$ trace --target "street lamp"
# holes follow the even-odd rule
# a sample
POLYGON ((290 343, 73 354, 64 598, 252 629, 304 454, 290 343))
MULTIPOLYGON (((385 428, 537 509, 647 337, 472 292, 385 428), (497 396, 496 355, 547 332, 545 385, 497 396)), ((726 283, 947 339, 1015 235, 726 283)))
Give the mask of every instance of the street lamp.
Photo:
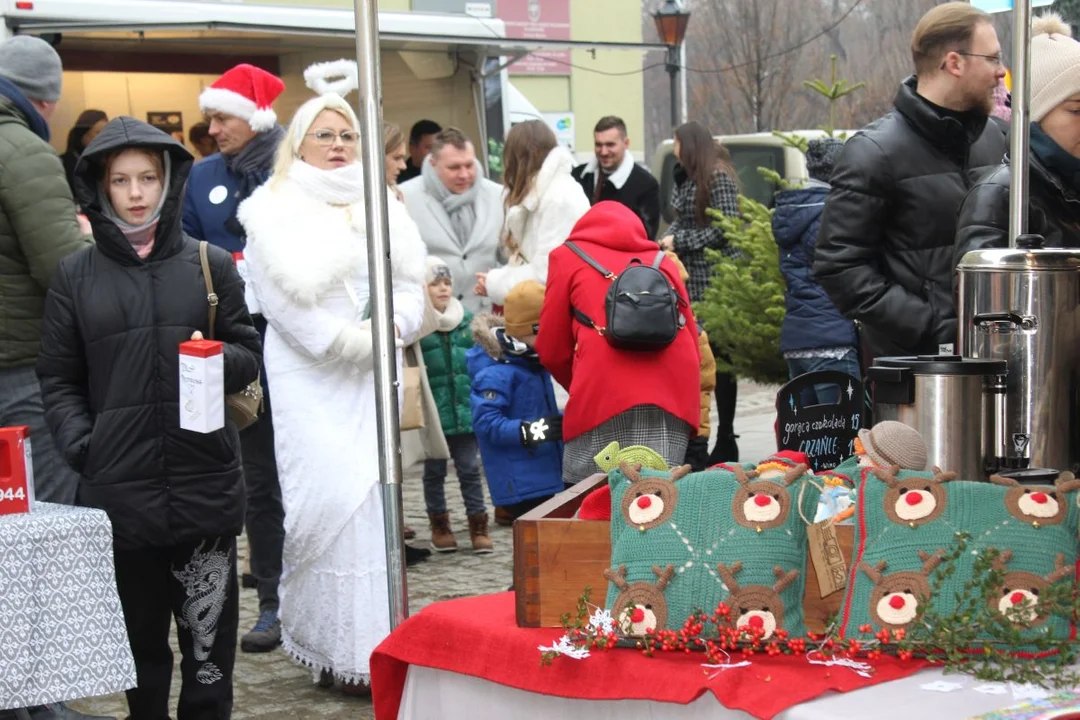
POLYGON ((658 34, 662 42, 667 45, 666 66, 670 81, 671 122, 673 131, 678 122, 677 103, 677 76, 680 70, 679 49, 684 39, 690 15, 688 11, 684 10, 679 0, 665 0, 664 4, 654 13, 653 17, 658 34))

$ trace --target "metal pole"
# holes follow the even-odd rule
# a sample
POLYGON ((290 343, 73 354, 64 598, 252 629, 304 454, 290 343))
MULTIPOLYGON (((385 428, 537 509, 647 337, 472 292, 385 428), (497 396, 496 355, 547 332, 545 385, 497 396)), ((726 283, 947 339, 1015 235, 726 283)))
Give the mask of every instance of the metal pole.
POLYGON ((687 61, 686 41, 684 40, 680 47, 679 66, 680 64, 680 123, 685 124, 688 120, 688 72, 686 71, 687 61))
POLYGON ((361 147, 364 172, 365 228, 367 233, 374 362, 375 405, 378 440, 378 462, 383 505, 390 626, 395 629, 408 616, 408 594, 403 552, 402 475, 396 369, 395 329, 393 323, 391 270, 389 259, 389 236, 382 119, 378 33, 378 0, 354 0, 359 88, 361 147))
POLYGON ((1028 225, 1029 168, 1030 104, 1030 85, 1031 7, 1030 0, 1015 0, 1013 13, 1014 17, 1013 37, 1012 100, 1010 160, 1012 173, 1009 199, 1009 246, 1015 248, 1018 236, 1026 233, 1028 225))
POLYGON ((669 46, 667 53, 667 69, 669 76, 670 114, 672 133, 678 126, 678 97, 677 93, 678 49, 676 46, 669 46))

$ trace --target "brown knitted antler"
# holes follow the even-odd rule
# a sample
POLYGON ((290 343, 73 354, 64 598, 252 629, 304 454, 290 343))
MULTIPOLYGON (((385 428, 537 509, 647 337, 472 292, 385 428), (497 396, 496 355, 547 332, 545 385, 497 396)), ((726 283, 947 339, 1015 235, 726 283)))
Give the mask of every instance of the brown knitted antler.
POLYGON ((1065 565, 1065 555, 1062 553, 1058 553, 1055 559, 1055 570, 1045 577, 1048 583, 1052 584, 1069 577, 1074 574, 1074 569, 1065 565))
POLYGON ((617 571, 614 571, 609 568, 604 570, 603 575, 620 590, 626 590, 628 586, 626 579, 627 569, 625 565, 620 565, 617 571))
POLYGON ((773 590, 777 593, 779 593, 795 581, 799 574, 798 570, 791 570, 786 573, 784 571, 781 567, 774 567, 774 573, 777 577, 777 581, 773 586, 773 590))
POLYGON ((992 475, 989 479, 992 484, 1007 487, 1015 487, 1020 486, 1019 481, 1014 478, 1008 478, 998 475, 992 475))
POLYGON ((651 569, 658 579, 655 587, 662 592, 674 577, 674 566, 669 564, 663 571, 659 566, 655 565, 651 569))
POLYGON ((930 573, 943 561, 945 554, 945 550, 939 550, 932 555, 924 551, 920 550, 918 554, 920 558, 924 563, 921 571, 923 575, 929 577, 930 573))
POLYGON ((669 477, 670 481, 674 482, 681 479, 690 473, 692 468, 689 464, 680 466, 671 469, 669 477))
POLYGON ((730 593, 734 593, 738 591, 740 586, 734 577, 742 570, 742 565, 741 561, 737 561, 729 567, 722 563, 717 565, 717 571, 730 593))
POLYGON ((1006 572, 1008 563, 1011 561, 1013 554, 1011 550, 1006 550, 999 553, 994 560, 992 564, 993 571, 1006 572))
POLYGON ((878 585, 881 583, 883 578, 882 574, 885 570, 887 566, 887 562, 881 559, 874 567, 865 562, 860 563, 859 567, 870 579, 874 585, 878 585))
POLYGON ((642 480, 640 473, 642 466, 638 463, 631 463, 624 461, 619 464, 620 470, 624 476, 628 478, 632 483, 636 483, 642 480))
POLYGON ((783 479, 783 483, 785 486, 789 486, 804 475, 809 470, 809 466, 804 463, 800 463, 786 473, 783 479))
POLYGON ((897 479, 896 474, 900 471, 900 467, 896 465, 885 467, 875 467, 874 470, 875 475, 883 482, 885 482, 889 487, 893 487, 899 484, 900 481, 897 479))
POLYGON ((732 472, 734 473, 736 480, 740 485, 745 485, 749 483, 749 477, 743 467, 736 463, 732 468, 732 472))

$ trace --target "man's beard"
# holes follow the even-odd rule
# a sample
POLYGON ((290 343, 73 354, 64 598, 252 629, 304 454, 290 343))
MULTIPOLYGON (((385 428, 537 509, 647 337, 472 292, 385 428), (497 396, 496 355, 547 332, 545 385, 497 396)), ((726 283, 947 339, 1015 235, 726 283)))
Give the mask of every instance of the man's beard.
POLYGON ((995 102, 993 94, 994 88, 986 91, 977 93, 972 93, 968 96, 966 104, 969 111, 976 111, 989 116, 995 110, 995 102))

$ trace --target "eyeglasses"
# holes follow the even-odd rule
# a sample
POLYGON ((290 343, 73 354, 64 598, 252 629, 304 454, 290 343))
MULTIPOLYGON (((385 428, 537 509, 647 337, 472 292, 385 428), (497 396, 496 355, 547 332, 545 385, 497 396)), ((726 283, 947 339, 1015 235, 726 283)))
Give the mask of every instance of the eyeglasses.
POLYGON ((336 138, 340 138, 342 145, 349 147, 353 147, 358 143, 359 137, 358 133, 348 130, 337 133, 327 129, 321 129, 306 135, 314 138, 319 145, 324 147, 333 145, 336 138))
MULTIPOLYGON (((986 60, 996 67, 1000 67, 1002 64, 1002 55, 989 55, 974 53, 963 51, 954 51, 959 55, 967 57, 978 57, 986 60)), ((944 69, 946 65, 946 61, 943 61, 939 69, 944 69)))

